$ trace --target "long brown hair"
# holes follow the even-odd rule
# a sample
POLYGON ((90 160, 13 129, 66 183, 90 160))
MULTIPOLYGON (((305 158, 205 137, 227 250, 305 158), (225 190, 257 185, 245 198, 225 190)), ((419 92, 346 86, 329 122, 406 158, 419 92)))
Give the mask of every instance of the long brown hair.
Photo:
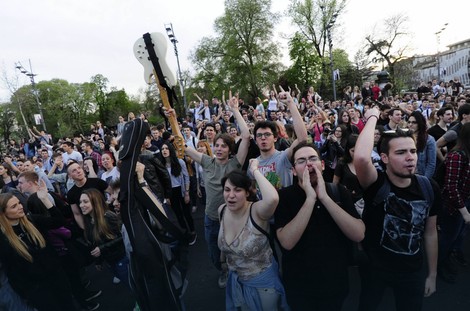
MULTIPOLYGON (((6 237, 8 241, 12 247, 21 257, 25 258, 28 262, 33 262, 33 259, 30 253, 29 253, 27 244, 18 237, 14 231, 12 226, 9 221, 6 217, 5 212, 8 203, 14 196, 10 193, 0 194, 0 228, 2 232, 6 237)), ((34 225, 30 222, 26 216, 19 219, 19 224, 26 234, 26 235, 30 242, 42 248, 46 247, 46 243, 44 238, 34 225)))
MULTIPOLYGON (((90 188, 83 191, 82 193, 88 196, 90 203, 92 207, 91 216, 94 220, 94 224, 92 228, 92 235, 93 241, 102 241, 103 238, 110 239, 115 239, 116 237, 111 230, 105 219, 105 212, 113 213, 111 211, 107 211, 107 207, 105 199, 102 193, 95 189, 90 188)), ((90 226, 86 221, 84 226, 90 226)), ((86 233, 89 230, 85 230, 86 233)), ((85 237, 88 239, 91 237, 85 237)))

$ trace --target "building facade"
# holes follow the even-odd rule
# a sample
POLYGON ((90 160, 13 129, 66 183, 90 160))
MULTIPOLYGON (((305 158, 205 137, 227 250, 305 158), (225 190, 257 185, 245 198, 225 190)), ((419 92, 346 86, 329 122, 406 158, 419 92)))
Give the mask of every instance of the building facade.
POLYGON ((447 46, 448 50, 432 55, 415 56, 413 62, 414 67, 420 80, 425 82, 440 78, 441 81, 448 82, 458 77, 464 88, 470 88, 470 38, 447 46))

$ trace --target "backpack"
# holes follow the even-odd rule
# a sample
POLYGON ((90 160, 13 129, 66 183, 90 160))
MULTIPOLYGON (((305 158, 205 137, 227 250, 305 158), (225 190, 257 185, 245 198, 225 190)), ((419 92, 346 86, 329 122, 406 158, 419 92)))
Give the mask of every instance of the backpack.
MULTIPOLYGON (((423 192, 424 197, 427 202, 429 206, 432 206, 434 199, 434 194, 432 186, 430 180, 425 176, 416 174, 417 180, 420 187, 423 192)), ((379 188, 374 199, 373 204, 375 206, 381 204, 387 197, 389 193, 391 188, 390 183, 386 177, 385 177, 383 185, 379 188)))

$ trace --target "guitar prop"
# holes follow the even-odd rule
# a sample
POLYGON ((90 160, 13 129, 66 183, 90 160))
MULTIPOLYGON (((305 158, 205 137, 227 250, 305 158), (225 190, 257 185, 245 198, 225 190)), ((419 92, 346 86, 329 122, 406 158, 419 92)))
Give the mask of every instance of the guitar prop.
MULTIPOLYGON (((153 76, 157 84, 164 107, 167 109, 173 108, 173 99, 177 100, 176 94, 172 88, 176 83, 176 78, 174 74, 169 68, 165 61, 165 57, 167 52, 167 41, 164 35, 157 32, 145 34, 135 42, 133 50, 136 58, 144 66, 144 78, 147 84, 152 84, 152 76, 153 76)), ((168 117, 171 128, 174 135, 174 144, 178 158, 183 159, 184 155, 185 142, 181 133, 179 127, 175 114, 168 117)))

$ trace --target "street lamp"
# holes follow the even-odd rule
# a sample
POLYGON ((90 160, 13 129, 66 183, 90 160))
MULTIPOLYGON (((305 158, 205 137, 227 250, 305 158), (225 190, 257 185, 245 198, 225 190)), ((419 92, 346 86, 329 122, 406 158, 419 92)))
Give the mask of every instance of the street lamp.
POLYGON ((20 62, 17 62, 15 67, 23 74, 29 77, 32 85, 32 91, 35 97, 36 102, 38 107, 41 118, 41 123, 45 132, 47 132, 45 121, 43 115, 42 105, 41 104, 39 100, 38 91, 36 88, 36 84, 34 78, 37 75, 33 73, 32 68, 31 62, 29 59, 29 63, 30 71, 26 70, 21 64, 20 62))
POLYGON ((335 75, 333 59, 332 54, 332 49, 333 47, 331 35, 331 30, 334 25, 335 22, 338 15, 338 13, 334 13, 331 18, 326 28, 327 32, 328 39, 329 45, 329 53, 330 63, 332 74, 333 94, 333 98, 335 102, 336 100, 336 88, 335 75))
POLYGON ((332 14, 328 21, 326 20, 325 19, 325 6, 321 5, 320 8, 322 11, 324 24, 323 25, 327 35, 329 46, 329 52, 330 64, 332 75, 333 97, 334 101, 336 101, 336 86, 335 75, 333 59, 332 50, 333 52, 333 46, 332 42, 331 31, 335 23, 338 16, 338 12, 337 11, 332 14))
POLYGON ((177 48, 177 44, 178 42, 175 36, 173 28, 172 23, 168 23, 170 24, 165 24, 165 28, 169 39, 173 44, 174 48, 174 52, 177 60, 178 72, 180 87, 183 99, 183 102, 185 113, 187 112, 187 105, 186 101, 184 85, 183 78, 181 72, 179 60, 179 56, 177 48))
POLYGON ((449 23, 445 23, 441 29, 435 33, 437 42, 437 59, 438 79, 438 83, 442 82, 441 81, 440 74, 441 76, 440 61, 440 54, 439 50, 440 46, 440 35, 441 35, 443 31, 445 31, 448 24, 449 23))

